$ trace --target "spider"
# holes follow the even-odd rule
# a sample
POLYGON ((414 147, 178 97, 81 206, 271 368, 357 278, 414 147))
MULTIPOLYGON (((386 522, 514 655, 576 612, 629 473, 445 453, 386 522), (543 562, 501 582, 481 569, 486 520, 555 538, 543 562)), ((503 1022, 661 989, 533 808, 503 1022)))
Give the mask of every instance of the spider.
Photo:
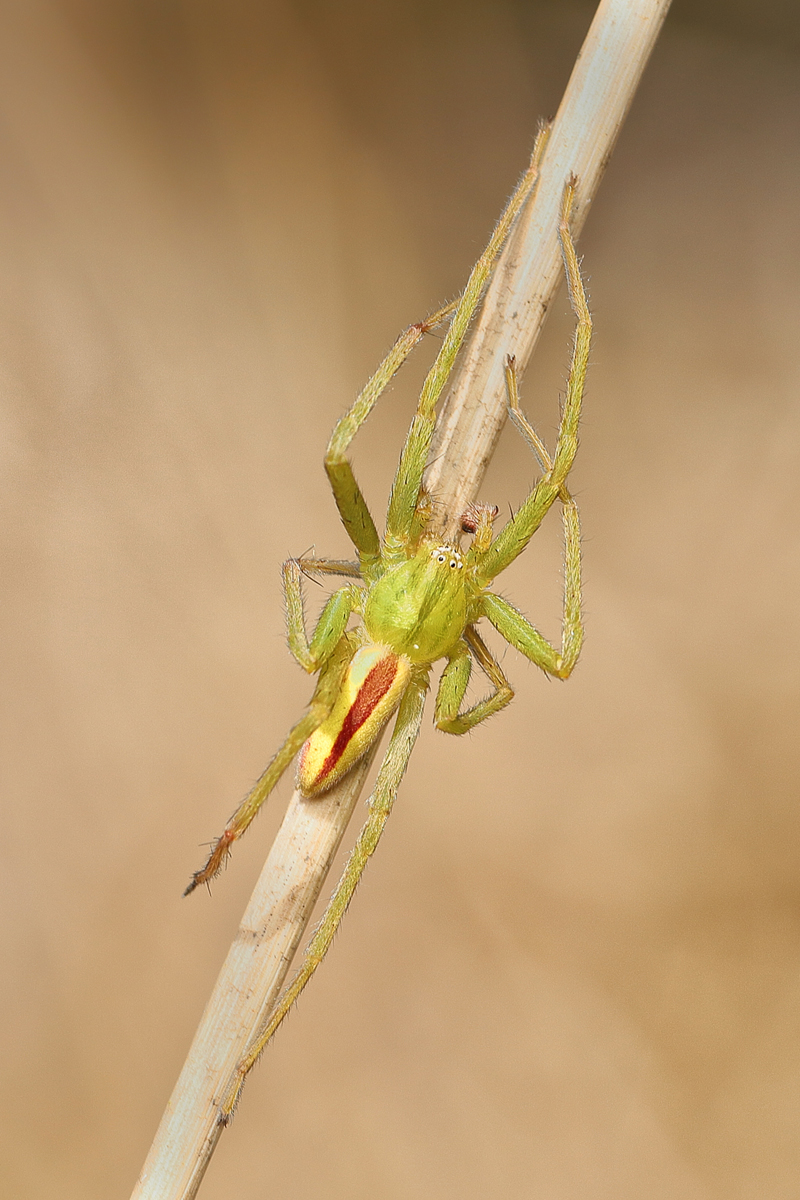
POLYGON ((555 451, 551 456, 520 409, 514 360, 505 361, 508 413, 540 463, 542 474, 519 509, 495 536, 496 507, 474 505, 461 517, 461 530, 472 537, 467 551, 433 533, 433 503, 422 483, 434 429, 435 409, 500 248, 535 183, 547 132, 541 131, 528 169, 509 202, 459 301, 403 333, 350 409, 335 425, 324 465, 342 521, 358 555, 358 562, 303 557, 283 564, 289 650, 308 674, 320 674, 307 714, 297 722, 255 786, 234 813, 203 868, 194 874, 186 894, 217 875, 234 841, 244 833, 292 760, 299 754, 297 781, 302 795, 314 798, 338 782, 371 747, 394 712, 396 722, 369 801, 369 813, 301 966, 237 1069, 237 1081, 222 1107, 221 1120, 230 1115, 246 1075, 323 958, 386 823, 420 728, 432 664, 446 659, 435 701, 435 725, 445 733, 462 735, 505 707, 514 696, 508 680, 476 629, 483 617, 510 643, 549 675, 566 680, 576 664, 582 644, 579 516, 566 482, 577 449, 577 431, 591 338, 591 321, 569 224, 577 180, 571 176, 564 188, 559 234, 570 299, 577 321, 570 371, 555 451), (448 317, 452 319, 438 355, 425 380, 391 489, 384 536, 380 537, 346 455, 351 442, 396 371, 426 332, 448 317), (493 580, 523 551, 556 499, 562 506, 565 543, 565 578, 562 644, 557 649, 511 604, 489 589, 493 580), (309 639, 304 618, 302 574, 342 576, 347 582, 330 596, 309 639), (489 680, 491 693, 468 708, 463 704, 474 660, 489 680))

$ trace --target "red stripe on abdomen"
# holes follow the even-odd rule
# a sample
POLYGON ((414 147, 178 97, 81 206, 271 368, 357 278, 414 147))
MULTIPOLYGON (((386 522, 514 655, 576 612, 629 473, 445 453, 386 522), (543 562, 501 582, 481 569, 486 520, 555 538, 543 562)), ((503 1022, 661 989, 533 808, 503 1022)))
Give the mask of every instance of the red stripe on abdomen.
POLYGON ((391 688, 397 674, 398 660, 396 656, 388 654, 368 672, 347 713, 334 743, 315 780, 315 786, 320 786, 335 768, 353 737, 368 719, 379 703, 391 688))

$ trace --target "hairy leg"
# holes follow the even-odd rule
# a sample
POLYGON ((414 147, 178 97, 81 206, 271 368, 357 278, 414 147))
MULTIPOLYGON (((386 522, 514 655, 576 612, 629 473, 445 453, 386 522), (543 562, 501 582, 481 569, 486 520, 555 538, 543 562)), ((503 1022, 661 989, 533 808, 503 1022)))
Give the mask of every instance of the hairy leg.
POLYGON ((194 873, 184 895, 191 893, 198 885, 209 882, 225 863, 233 843, 242 836, 304 743, 329 714, 339 690, 346 668, 356 649, 355 641, 345 634, 323 668, 310 704, 308 713, 296 723, 266 769, 231 817, 222 835, 217 839, 203 868, 194 873))
POLYGON ((582 626, 580 620, 580 602, 578 597, 577 604, 566 603, 561 649, 557 649, 515 608, 504 599, 492 593, 486 593, 482 599, 482 613, 507 641, 548 674, 564 679, 570 675, 578 659, 582 642, 582 626))
POLYGON ((547 128, 541 128, 537 137, 531 163, 511 198, 494 231, 487 247, 473 268, 439 353, 424 382, 415 416, 400 458, 391 493, 387 515, 384 557, 391 564, 404 558, 410 537, 435 423, 436 405, 448 379, 472 318, 478 306, 498 254, 516 217, 535 185, 548 132, 547 128))
POLYGON ((493 657, 474 627, 468 626, 461 642, 451 656, 441 678, 436 700, 435 719, 436 726, 444 732, 459 735, 469 731, 482 721, 498 712, 510 702, 514 694, 499 665, 493 657), (459 711, 465 695, 471 672, 471 660, 470 650, 495 688, 491 695, 481 700, 465 711, 459 711))
POLYGON ((227 1123, 238 1100, 245 1078, 323 959, 332 941, 369 859, 377 845, 386 823, 420 728, 427 683, 426 675, 421 674, 411 681, 401 703, 389 746, 379 772, 374 791, 369 802, 370 812, 347 862, 341 879, 333 893, 320 923, 306 950, 302 965, 254 1040, 248 1053, 239 1065, 234 1083, 220 1108, 219 1119, 221 1123, 227 1123))
POLYGON ((456 307, 450 304, 422 322, 412 325, 401 335, 347 413, 337 422, 330 439, 325 458, 325 467, 343 524, 358 553, 362 571, 368 578, 380 562, 380 542, 376 528, 365 499, 355 478, 352 466, 346 456, 351 442, 370 413, 376 402, 402 364, 426 333, 448 317, 456 307))
MULTIPOLYGON (((581 609, 581 570, 580 519, 577 505, 564 481, 558 493, 561 504, 564 533, 564 565, 565 577, 561 657, 561 668, 555 673, 564 678, 570 673, 578 659, 584 636, 581 609)), ((553 463, 544 445, 522 411, 519 402, 517 378, 513 359, 509 359, 506 366, 506 380, 510 415, 516 427, 524 438, 546 472, 552 471, 553 463)))
POLYGON ((533 436, 532 447, 544 466, 550 464, 516 514, 503 528, 478 563, 479 578, 484 585, 488 584, 523 551, 555 500, 560 497, 576 454, 578 426, 591 342, 592 325, 577 257, 569 228, 569 219, 574 197, 576 180, 571 179, 565 187, 559 233, 571 305, 577 317, 572 359, 556 449, 551 461, 538 436, 527 426, 533 436))
POLYGON ((288 640, 290 651, 303 668, 309 673, 317 672, 338 646, 352 611, 359 611, 362 599, 362 589, 352 586, 344 586, 332 594, 325 605, 310 640, 305 627, 304 600, 302 586, 302 566, 297 560, 289 559, 284 563, 282 568, 288 640))
POLYGON ((356 579, 362 579, 359 563, 353 561, 311 557, 304 555, 295 560, 298 564, 303 574, 309 576, 318 575, 330 575, 356 579))

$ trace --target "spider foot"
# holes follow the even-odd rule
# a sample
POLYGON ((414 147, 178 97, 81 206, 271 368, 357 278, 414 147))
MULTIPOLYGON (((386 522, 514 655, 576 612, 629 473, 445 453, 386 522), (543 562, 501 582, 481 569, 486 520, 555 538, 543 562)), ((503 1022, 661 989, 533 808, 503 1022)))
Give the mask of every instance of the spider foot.
POLYGON ((183 894, 185 896, 189 895, 200 885, 209 883, 219 872, 226 861, 232 844, 237 836, 234 830, 228 828, 216 842, 210 854, 206 863, 202 869, 194 873, 190 882, 183 894))

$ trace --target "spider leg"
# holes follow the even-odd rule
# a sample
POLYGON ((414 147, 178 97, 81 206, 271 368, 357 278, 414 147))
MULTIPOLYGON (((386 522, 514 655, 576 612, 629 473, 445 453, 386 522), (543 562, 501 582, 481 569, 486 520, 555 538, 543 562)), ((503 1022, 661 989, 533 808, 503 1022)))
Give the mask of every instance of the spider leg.
POLYGON ((564 505, 565 526, 577 524, 577 510, 566 488, 566 481, 576 453, 578 424, 590 350, 592 325, 577 257, 569 228, 569 218, 574 198, 576 181, 572 177, 565 186, 559 233, 571 305, 577 319, 572 358, 556 449, 551 461, 541 441, 521 414, 516 395, 516 379, 513 363, 507 365, 506 379, 509 391, 509 406, 512 417, 546 470, 513 518, 506 524, 477 564, 476 574, 481 583, 488 584, 522 552, 556 499, 560 498, 564 505))
POLYGON ((436 698, 435 717, 436 726, 444 732, 459 735, 465 733, 507 705, 515 694, 498 664, 473 626, 468 626, 461 641, 451 655, 441 678, 436 698), (463 712, 459 711, 471 675, 471 661, 470 650, 479 664, 494 686, 493 693, 463 712))
MULTIPOLYGON (((578 507, 564 482, 557 494, 562 506, 565 552, 564 558, 565 569, 564 607, 561 655, 561 665, 554 673, 564 678, 570 673, 578 659, 583 640, 583 629, 581 613, 581 572, 580 521, 578 507)), ((506 379, 508 395, 509 413, 515 425, 541 463, 545 471, 552 471, 553 463, 544 445, 520 408, 516 373, 513 358, 506 363, 506 379)), ((552 672, 549 665, 545 669, 552 672)))
POLYGON ((369 802, 369 815, 348 858, 342 877, 333 893, 317 930, 306 949, 302 965, 270 1014, 265 1024, 255 1037, 247 1054, 239 1064, 234 1081, 220 1106, 219 1119, 222 1124, 227 1124, 238 1100, 245 1078, 297 999, 326 954, 369 859, 377 845, 386 823, 420 728, 427 686, 427 671, 421 671, 410 682, 401 703, 389 746, 379 772, 374 791, 369 802))
POLYGON ((570 572, 568 567, 562 638, 562 644, 560 650, 555 647, 516 609, 504 599, 490 592, 485 593, 481 600, 481 612, 507 641, 548 674, 565 680, 570 675, 578 659, 583 639, 583 630, 580 612, 580 592, 574 588, 574 572, 571 585, 570 572))
POLYGON ((367 576, 380 562, 380 542, 376 528, 365 499, 355 478, 352 466, 346 456, 351 442, 370 413, 376 402, 402 364, 426 333, 450 315, 456 305, 450 304, 420 323, 412 325, 401 335, 348 411, 337 423, 331 436, 325 457, 325 467, 341 519, 350 538, 358 552, 362 570, 367 576))
POLYGON ((304 669, 310 673, 322 670, 308 713, 296 724, 254 787, 238 807, 214 845, 205 866, 194 874, 185 894, 211 879, 224 864, 233 842, 243 835, 286 769, 305 742, 329 714, 340 687, 345 670, 357 647, 356 639, 344 633, 349 617, 361 603, 361 589, 351 585, 340 588, 327 600, 310 641, 306 632, 303 601, 301 563, 290 558, 283 566, 283 580, 286 609, 288 643, 292 654, 304 669))
POLYGON ((472 318, 478 306, 498 254, 516 217, 535 185, 549 129, 541 127, 537 136, 530 165, 511 197, 483 253, 473 268, 439 352, 424 382, 417 408, 400 458, 389 501, 384 542, 384 559, 391 564, 405 559, 434 429, 437 403, 446 384, 472 318))
POLYGON ((304 555, 295 560, 298 564, 302 573, 308 575, 331 575, 357 579, 362 579, 359 563, 346 560, 337 560, 325 558, 308 557, 304 555))
POLYGON ((219 871, 224 864, 234 841, 242 836, 306 740, 329 714, 340 688, 347 666, 357 647, 354 639, 345 634, 323 667, 307 714, 297 722, 261 776, 231 817, 223 833, 216 841, 203 868, 194 873, 184 895, 191 893, 198 885, 209 882, 219 871))
POLYGON ((508 356, 505 365, 505 379, 508 413, 513 423, 530 448, 545 473, 552 470, 552 460, 543 442, 522 411, 519 400, 519 383, 516 368, 516 360, 514 356, 508 356))
POLYGON ((283 564, 282 572, 286 612, 288 642, 291 653, 303 668, 310 673, 317 672, 334 651, 344 632, 351 613, 359 610, 362 598, 362 589, 351 585, 338 589, 329 598, 322 611, 310 641, 306 632, 302 583, 302 564, 296 560, 290 559, 283 564))

